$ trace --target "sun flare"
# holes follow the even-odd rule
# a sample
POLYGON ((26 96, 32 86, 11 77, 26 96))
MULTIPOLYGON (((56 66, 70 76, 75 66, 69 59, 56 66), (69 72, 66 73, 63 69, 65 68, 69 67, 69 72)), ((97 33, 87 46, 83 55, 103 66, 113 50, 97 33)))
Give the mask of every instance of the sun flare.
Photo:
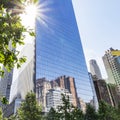
POLYGON ((25 13, 29 18, 34 19, 36 18, 37 14, 37 6, 35 4, 31 4, 25 7, 25 13))
POLYGON ((25 9, 23 13, 20 15, 22 22, 22 24, 26 27, 34 27, 35 25, 35 23, 38 12, 37 4, 30 3, 32 4, 27 4, 25 5, 25 9))
POLYGON ((21 19, 21 23, 26 27, 30 27, 31 28, 35 27, 35 24, 36 20, 42 25, 46 26, 47 28, 47 22, 49 22, 49 21, 53 22, 47 15, 47 13, 51 11, 52 10, 48 8, 50 7, 46 7, 50 4, 52 3, 50 1, 48 2, 39 0, 35 2, 34 0, 26 0, 26 2, 21 3, 17 1, 11 2, 11 4, 12 2, 15 6, 12 11, 13 12, 16 14, 20 14, 19 15, 21 19))

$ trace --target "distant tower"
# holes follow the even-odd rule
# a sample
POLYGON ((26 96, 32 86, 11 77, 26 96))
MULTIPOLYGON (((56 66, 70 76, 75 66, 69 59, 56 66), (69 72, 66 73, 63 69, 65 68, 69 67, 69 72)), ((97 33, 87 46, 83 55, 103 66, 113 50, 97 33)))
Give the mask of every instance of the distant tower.
POLYGON ((102 76, 98 65, 96 61, 97 60, 92 59, 89 61, 90 65, 90 71, 92 75, 96 75, 98 79, 102 79, 102 76))
POLYGON ((120 53, 120 51, 119 50, 115 50, 112 48, 111 47, 109 51, 108 49, 105 53, 105 54, 102 59, 103 59, 104 64, 107 72, 108 77, 108 81, 107 82, 112 84, 116 84, 118 87, 120 92, 120 54, 117 53, 120 53))

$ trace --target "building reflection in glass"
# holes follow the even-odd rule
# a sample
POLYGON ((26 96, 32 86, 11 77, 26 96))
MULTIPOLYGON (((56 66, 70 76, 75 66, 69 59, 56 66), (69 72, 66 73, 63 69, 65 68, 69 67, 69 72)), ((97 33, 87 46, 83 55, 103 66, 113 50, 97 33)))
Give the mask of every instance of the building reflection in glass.
POLYGON ((41 100, 46 100, 46 95, 49 89, 55 88, 56 86, 62 89, 67 89, 72 95, 73 102, 75 106, 79 106, 79 99, 81 99, 86 103, 90 102, 93 98, 93 95, 91 86, 85 61, 83 50, 79 33, 73 8, 71 0, 40 0, 40 6, 41 16, 40 21, 37 21, 36 30, 36 66, 37 88, 37 93, 39 90, 39 93, 44 99, 41 100))

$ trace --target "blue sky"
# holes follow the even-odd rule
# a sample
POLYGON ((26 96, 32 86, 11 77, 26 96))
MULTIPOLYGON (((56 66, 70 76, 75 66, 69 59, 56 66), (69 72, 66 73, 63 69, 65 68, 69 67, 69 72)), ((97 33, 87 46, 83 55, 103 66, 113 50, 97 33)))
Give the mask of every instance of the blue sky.
POLYGON ((102 60, 102 56, 104 55, 105 51, 111 47, 115 48, 116 49, 120 49, 120 0, 71 0, 73 1, 73 5, 75 9, 75 12, 77 19, 79 29, 84 50, 85 55, 87 63, 88 65, 88 61, 92 58, 96 59, 99 66, 101 70, 103 77, 106 77, 106 74, 102 60))

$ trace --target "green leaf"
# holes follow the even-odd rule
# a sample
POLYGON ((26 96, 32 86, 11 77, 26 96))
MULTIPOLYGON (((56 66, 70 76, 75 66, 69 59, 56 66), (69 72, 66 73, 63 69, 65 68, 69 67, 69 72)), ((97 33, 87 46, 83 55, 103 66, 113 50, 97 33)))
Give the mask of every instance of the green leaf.
POLYGON ((35 32, 30 32, 28 33, 32 36, 35 36, 35 32))
POLYGON ((21 66, 18 62, 17 64, 17 68, 20 68, 21 66))

